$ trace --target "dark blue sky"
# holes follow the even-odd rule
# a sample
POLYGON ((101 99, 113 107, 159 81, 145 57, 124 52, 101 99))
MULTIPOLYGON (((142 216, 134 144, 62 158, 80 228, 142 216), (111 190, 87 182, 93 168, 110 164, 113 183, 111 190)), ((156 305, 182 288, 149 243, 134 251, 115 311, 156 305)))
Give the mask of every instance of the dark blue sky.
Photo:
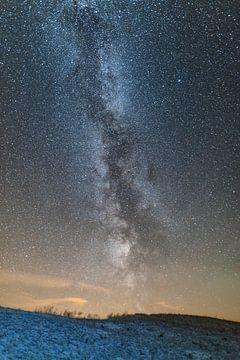
POLYGON ((49 288, 39 290, 20 281, 19 290, 15 291, 0 282, 0 303, 31 308, 38 301, 60 296, 63 300, 70 295, 86 298, 85 311, 104 313, 108 311, 174 311, 237 318, 237 285, 239 281, 239 185, 240 179, 239 56, 240 48, 239 29, 240 15, 238 1, 189 2, 169 1, 34 1, 2 1, 2 35, 1 84, 2 92, 0 194, 1 207, 0 220, 0 270, 5 278, 12 275, 16 283, 19 276, 59 277, 71 282, 86 282, 93 290, 88 293, 72 284, 65 292, 60 286, 54 294, 49 288), (94 292, 98 286, 108 290, 99 299, 94 292), (23 298, 25 291, 35 302, 23 298))

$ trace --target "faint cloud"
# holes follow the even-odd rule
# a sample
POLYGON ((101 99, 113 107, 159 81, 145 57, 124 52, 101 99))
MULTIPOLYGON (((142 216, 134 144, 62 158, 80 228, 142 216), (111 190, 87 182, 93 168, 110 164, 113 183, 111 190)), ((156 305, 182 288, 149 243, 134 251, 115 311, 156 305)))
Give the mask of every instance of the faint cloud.
POLYGON ((156 302, 156 305, 159 305, 165 308, 165 309, 172 310, 179 310, 182 308, 179 306, 177 306, 169 303, 164 300, 159 300, 161 301, 156 302))
POLYGON ((32 274, 26 273, 19 273, 2 270, 0 272, 0 285, 8 285, 6 286, 13 285, 29 287, 35 287, 47 289, 55 289, 53 288, 64 289, 69 287, 73 284, 69 281, 65 279, 58 278, 32 274))
POLYGON ((9 286, 14 285, 25 287, 34 287, 44 289, 71 289, 69 288, 76 289, 83 289, 95 292, 103 293, 107 294, 111 292, 110 289, 103 287, 84 282, 74 282, 63 278, 34 274, 13 272, 4 270, 0 270, 0 286, 9 286))
POLYGON ((50 276, 16 272, 4 270, 0 270, 0 305, 8 307, 19 308, 30 310, 50 305, 63 307, 64 306, 71 309, 75 308, 80 305, 84 305, 88 301, 82 297, 82 292, 86 293, 88 292, 93 293, 93 295, 89 294, 90 297, 94 296, 96 299, 96 292, 102 295, 101 297, 110 293, 110 289, 84 282, 75 282, 62 278, 50 276))
POLYGON ((78 287, 79 288, 88 290, 98 292, 107 294, 111 293, 111 290, 107 288, 99 286, 98 286, 83 282, 79 282, 79 283, 73 285, 74 287, 78 287))
POLYGON ((27 306, 35 308, 38 307, 43 307, 49 305, 61 305, 68 304, 81 305, 87 303, 87 300, 84 299, 79 297, 63 297, 61 298, 54 298, 36 299, 32 298, 31 301, 27 306))

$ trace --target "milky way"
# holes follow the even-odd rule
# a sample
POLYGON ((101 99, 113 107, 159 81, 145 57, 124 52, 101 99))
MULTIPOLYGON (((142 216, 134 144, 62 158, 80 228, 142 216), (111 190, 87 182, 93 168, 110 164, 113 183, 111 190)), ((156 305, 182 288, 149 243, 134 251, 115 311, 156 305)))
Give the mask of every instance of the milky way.
POLYGON ((128 1, 28 1, 3 1, 2 21, 3 45, 1 64, 2 73, 3 107, 1 142, 0 196, 1 206, 0 222, 1 238, 0 270, 3 279, 0 283, 0 303, 17 307, 33 308, 39 304, 48 304, 56 297, 56 305, 82 307, 83 311, 105 314, 112 311, 171 311, 206 314, 236 318, 239 276, 238 260, 239 252, 239 62, 239 11, 237 2, 217 2, 213 4, 134 0, 128 1), (68 299, 75 299, 75 303, 69 303, 68 299), (16 291, 13 283, 19 283, 16 291))
MULTIPOLYGON (((133 169, 137 167, 136 160, 137 152, 135 134, 129 127, 129 120, 121 107, 118 92, 121 82, 117 67, 121 60, 117 45, 112 42, 112 34, 116 25, 111 19, 101 16, 97 6, 81 5, 75 3, 72 11, 68 12, 69 22, 76 37, 75 45, 79 56, 75 61, 75 67, 68 75, 69 81, 83 84, 81 88, 81 101, 85 101, 86 107, 83 111, 79 113, 79 118, 84 117, 91 123, 95 123, 100 141, 100 150, 99 165, 104 170, 99 173, 96 167, 92 169, 101 179, 101 189, 102 207, 99 211, 99 219, 105 230, 104 248, 107 258, 117 270, 115 277, 129 287, 134 288, 139 286, 139 280, 142 284, 148 280, 144 274, 145 262, 152 263, 159 258, 159 252, 164 251, 165 240, 161 226, 161 220, 154 217, 149 206, 146 206, 144 195, 141 189, 136 183, 136 176, 133 169)), ((138 165, 138 171, 143 171, 138 165)))

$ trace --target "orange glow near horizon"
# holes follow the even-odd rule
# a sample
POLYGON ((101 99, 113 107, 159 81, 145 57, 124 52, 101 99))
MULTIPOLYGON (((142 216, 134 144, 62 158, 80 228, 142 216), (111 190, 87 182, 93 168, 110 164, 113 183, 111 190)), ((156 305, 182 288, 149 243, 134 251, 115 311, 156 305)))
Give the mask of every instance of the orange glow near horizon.
MULTIPOLYGON (((81 312, 84 314, 97 314, 102 317, 104 317, 111 313, 135 313, 141 311, 131 299, 123 296, 124 294, 117 287, 112 289, 81 282, 75 283, 67 279, 57 277, 40 275, 25 273, 18 273, 0 270, 0 305, 5 307, 20 308, 26 310, 34 311, 40 308, 42 309, 47 306, 53 306, 60 311, 66 310, 81 312)), ((187 303, 185 299, 178 303, 173 301, 174 297, 169 302, 170 296, 165 299, 163 295, 168 293, 169 289, 165 288, 165 290, 159 288, 159 297, 157 294, 155 302, 149 303, 146 313, 172 313, 191 314, 214 317, 236 321, 240 321, 240 317, 237 305, 232 301, 230 306, 223 307, 221 303, 216 301, 216 297, 208 298, 208 288, 205 294, 203 292, 201 301, 193 298, 191 303, 187 303), (199 305, 203 302, 205 304, 201 309, 199 305)), ((226 295, 230 301, 231 294, 228 291, 226 295)), ((226 284, 222 282, 223 289, 226 289, 226 284)))

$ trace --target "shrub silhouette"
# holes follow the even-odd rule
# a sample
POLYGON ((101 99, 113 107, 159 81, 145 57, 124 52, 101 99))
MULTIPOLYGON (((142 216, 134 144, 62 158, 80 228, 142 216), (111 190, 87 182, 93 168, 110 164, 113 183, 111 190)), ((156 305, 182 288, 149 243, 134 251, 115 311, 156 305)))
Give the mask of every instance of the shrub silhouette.
POLYGON ((57 315, 59 314, 58 310, 52 305, 47 305, 45 306, 36 308, 36 310, 35 311, 39 313, 44 313, 48 314, 57 315))
MULTIPOLYGON (((34 312, 45 314, 55 315, 59 315, 65 317, 79 319, 93 319, 97 320, 101 318, 98 314, 90 314, 92 313, 84 314, 83 312, 79 311, 80 312, 75 311, 71 311, 67 309, 65 309, 62 311, 56 308, 52 305, 47 305, 45 306, 36 308, 34 312)), ((122 313, 111 313, 107 315, 107 319, 120 319, 128 316, 130 315, 126 312, 122 313)))

